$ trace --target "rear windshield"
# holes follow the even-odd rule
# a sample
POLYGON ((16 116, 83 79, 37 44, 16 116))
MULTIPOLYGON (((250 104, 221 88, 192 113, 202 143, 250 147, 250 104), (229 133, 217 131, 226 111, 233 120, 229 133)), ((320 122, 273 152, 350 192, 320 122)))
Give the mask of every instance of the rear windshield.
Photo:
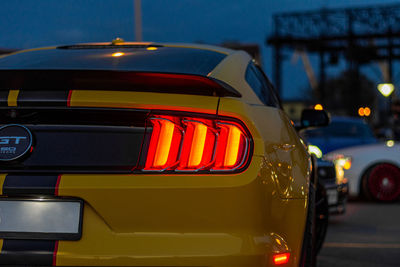
POLYGON ((205 76, 215 68, 227 55, 209 50, 190 48, 164 47, 157 47, 156 50, 148 50, 142 47, 132 48, 123 48, 103 49, 46 49, 14 54, 0 59, 0 70, 101 70, 147 72, 168 73, 189 74, 205 76))

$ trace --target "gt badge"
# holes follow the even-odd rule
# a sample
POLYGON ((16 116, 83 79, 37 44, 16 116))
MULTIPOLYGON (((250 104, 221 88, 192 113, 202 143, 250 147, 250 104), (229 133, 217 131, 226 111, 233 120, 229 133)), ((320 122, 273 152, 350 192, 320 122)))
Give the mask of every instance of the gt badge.
POLYGON ((19 158, 23 156, 28 153, 32 146, 32 135, 30 131, 25 127, 21 125, 12 124, 10 125, 6 125, 0 128, 0 161, 11 161, 19 158))

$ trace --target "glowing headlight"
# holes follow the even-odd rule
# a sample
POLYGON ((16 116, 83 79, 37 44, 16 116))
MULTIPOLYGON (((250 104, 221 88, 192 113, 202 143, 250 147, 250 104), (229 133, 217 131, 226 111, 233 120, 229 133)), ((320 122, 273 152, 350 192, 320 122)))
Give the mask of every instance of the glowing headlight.
POLYGON ((323 156, 322 152, 319 147, 318 147, 314 145, 308 145, 308 151, 310 154, 314 154, 317 158, 322 158, 322 154, 323 156))
POLYGON ((389 147, 393 147, 395 143, 394 140, 389 140, 387 141, 386 142, 386 146, 389 147))
POLYGON ((336 172, 336 182, 339 184, 346 183, 346 179, 347 180, 344 176, 344 170, 348 170, 351 168, 352 162, 352 158, 347 156, 347 157, 341 154, 331 154, 329 155, 324 157, 324 160, 332 161, 334 163, 336 172))
POLYGON ((337 164, 344 169, 347 170, 351 168, 351 158, 349 157, 342 157, 344 158, 339 158, 335 160, 334 161, 335 164, 337 164))

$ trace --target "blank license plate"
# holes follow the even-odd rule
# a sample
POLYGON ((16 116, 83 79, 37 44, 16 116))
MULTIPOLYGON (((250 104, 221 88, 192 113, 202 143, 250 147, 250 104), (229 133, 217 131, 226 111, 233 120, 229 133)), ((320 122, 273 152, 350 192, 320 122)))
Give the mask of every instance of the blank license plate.
POLYGON ((77 240, 81 238, 82 215, 83 204, 81 200, 27 199, 0 199, 0 238, 29 239, 43 239, 66 240, 77 240))

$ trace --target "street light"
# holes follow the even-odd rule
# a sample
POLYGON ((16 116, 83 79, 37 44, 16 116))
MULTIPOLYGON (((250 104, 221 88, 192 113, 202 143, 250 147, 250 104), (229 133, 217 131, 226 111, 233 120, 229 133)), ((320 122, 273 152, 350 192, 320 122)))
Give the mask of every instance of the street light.
POLYGON ((358 110, 358 115, 361 116, 365 116, 367 117, 371 115, 371 109, 368 107, 360 107, 358 110))
POLYGON ((377 87, 381 94, 385 97, 387 97, 391 95, 391 94, 394 90, 394 85, 391 83, 381 83, 380 85, 379 83, 377 87))

